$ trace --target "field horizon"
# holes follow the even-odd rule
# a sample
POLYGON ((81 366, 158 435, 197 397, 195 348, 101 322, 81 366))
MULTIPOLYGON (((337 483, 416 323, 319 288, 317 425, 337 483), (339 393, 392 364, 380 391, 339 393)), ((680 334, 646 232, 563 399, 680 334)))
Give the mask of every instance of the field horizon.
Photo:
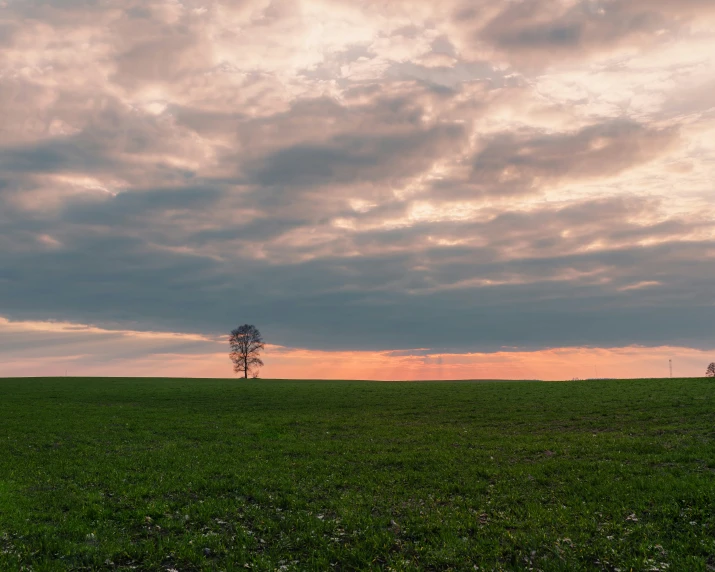
POLYGON ((336 380, 277 380, 222 378, 51 378, 2 378, 0 386, 0 506, 0 568, 11 570, 146 570, 166 572, 204 570, 544 570, 687 570, 709 572, 715 565, 715 383, 710 379, 592 380, 565 383, 479 380, 407 382, 336 380))
POLYGON ((186 377, 164 376, 94 376, 58 375, 56 376, 0 376, 0 380, 52 380, 71 379, 94 380, 137 380, 141 379, 154 380, 235 381, 270 382, 361 382, 384 383, 450 383, 473 382, 530 382, 555 383, 597 381, 662 381, 711 379, 704 376, 679 377, 631 377, 609 378, 602 377, 551 380, 546 379, 512 378, 466 378, 444 379, 400 379, 388 380, 382 379, 338 378, 259 378, 227 377, 186 377))

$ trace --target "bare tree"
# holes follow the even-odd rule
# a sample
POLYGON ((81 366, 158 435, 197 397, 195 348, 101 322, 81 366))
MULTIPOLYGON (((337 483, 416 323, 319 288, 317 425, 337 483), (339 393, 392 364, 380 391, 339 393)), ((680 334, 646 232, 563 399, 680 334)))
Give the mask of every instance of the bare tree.
POLYGON ((248 378, 250 372, 254 378, 258 376, 257 368, 264 365, 263 361, 260 359, 259 354, 264 348, 264 343, 261 335, 258 329, 252 325, 245 324, 233 330, 232 330, 229 338, 230 350, 229 356, 234 364, 234 371, 238 373, 243 372, 244 378, 248 378))
POLYGON ((715 377, 715 362, 711 362, 708 366, 706 372, 706 377, 715 377))

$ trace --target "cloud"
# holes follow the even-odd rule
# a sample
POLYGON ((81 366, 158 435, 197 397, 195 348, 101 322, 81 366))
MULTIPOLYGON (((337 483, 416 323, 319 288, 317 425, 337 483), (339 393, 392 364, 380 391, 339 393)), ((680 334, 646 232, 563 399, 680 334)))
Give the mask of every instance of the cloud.
POLYGON ((672 41, 697 19, 715 16, 712 4, 706 0, 693 0, 676 4, 667 1, 631 0, 527 0, 522 2, 502 3, 496 13, 477 9, 462 8, 455 12, 456 18, 466 32, 466 44, 472 51, 481 46, 494 48, 497 57, 523 69, 536 69, 563 62, 609 55, 624 49, 647 49, 664 42, 672 41))
MULTIPOLYGON (((713 3, 691 0, 682 2, 534 0, 519 3, 399 2, 155 1, 119 2, 7 2, 0 23, 0 241, 0 314, 20 321, 53 319, 135 331, 186 331, 216 337, 241 322, 256 322, 273 344, 313 351, 368 351, 487 352, 511 345, 531 349, 577 345, 673 344, 712 348, 714 241, 712 196, 715 177, 715 120, 708 89, 715 81, 713 3)), ((160 351, 176 355, 192 350, 168 345, 160 351)))
POLYGON ((634 7, 633 3, 588 1, 570 5, 557 1, 532 0, 521 3, 511 3, 481 30, 480 36, 492 42, 501 49, 512 53, 521 58, 527 53, 554 56, 592 49, 606 49, 621 41, 634 40, 639 36, 650 35, 665 24, 661 14, 652 10, 634 7))
POLYGON ((169 236, 133 236, 143 225, 112 222, 105 229, 126 229, 125 233, 82 235, 65 231, 47 233, 63 247, 4 254, 0 286, 5 314, 13 318, 52 316, 121 324, 143 323, 163 328, 219 333, 238 320, 259 323, 273 342, 283 345, 298 337, 307 348, 366 349, 424 347, 464 350, 518 345, 531 348, 562 344, 565 331, 574 344, 666 343, 678 331, 678 340, 700 347, 711 342, 713 266, 703 263, 713 257, 714 242, 686 238, 699 230, 687 224, 638 222, 654 205, 627 201, 603 202, 560 209, 499 215, 486 223, 424 224, 408 229, 408 237, 370 233, 354 237, 355 244, 342 246, 365 254, 345 257, 340 247, 331 254, 296 263, 276 263, 256 256, 248 247, 242 257, 231 257, 231 248, 222 248, 223 240, 196 245, 188 228, 176 233, 179 240, 172 244, 169 236), (467 244, 446 247, 426 237, 468 237, 467 244), (439 337, 433 337, 434 324, 450 324, 439 337), (56 289, 65 276, 72 276, 72 288, 56 289), (647 289, 628 288, 646 281, 659 284, 647 289), (20 279, 35 272, 37 278, 30 282, 20 279))
POLYGON ((337 136, 323 145, 305 145, 284 149, 269 157, 257 169, 251 180, 261 185, 319 186, 329 184, 337 185, 363 181, 388 181, 393 178, 399 180, 424 171, 431 158, 457 148, 464 135, 464 130, 459 126, 442 126, 424 130, 416 129, 404 135, 337 136))
POLYGON ((667 152, 677 141, 677 130, 673 128, 655 129, 627 121, 613 121, 584 127, 575 132, 552 133, 515 129, 486 137, 479 145, 471 160, 471 169, 464 173, 457 172, 462 179, 444 179, 434 184, 442 196, 449 194, 451 186, 458 196, 481 194, 520 194, 534 192, 542 185, 561 180, 573 181, 613 176, 667 152))

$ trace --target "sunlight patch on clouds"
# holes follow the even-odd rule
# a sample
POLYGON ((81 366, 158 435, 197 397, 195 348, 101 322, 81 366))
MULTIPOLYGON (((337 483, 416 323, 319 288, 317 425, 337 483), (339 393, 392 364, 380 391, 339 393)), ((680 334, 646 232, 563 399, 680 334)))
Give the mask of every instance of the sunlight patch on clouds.
POLYGON ((116 188, 122 185, 122 182, 118 181, 102 181, 96 178, 79 175, 58 175, 53 178, 57 183, 66 184, 78 189, 93 190, 99 191, 114 196, 117 194, 116 188))
POLYGON ((470 201, 463 201, 434 203, 427 201, 415 201, 411 204, 408 215, 410 223, 446 221, 475 220, 475 215, 480 211, 480 205, 470 201))
POLYGON ((635 290, 639 290, 645 288, 650 288, 660 286, 663 284, 658 281, 642 281, 637 283, 628 285, 620 288, 618 290, 622 291, 635 290))
POLYGON ((354 198, 349 200, 350 208, 356 212, 361 213, 365 213, 377 206, 376 203, 358 198, 354 198))
POLYGON ((217 339, 198 334, 169 332, 155 332, 118 329, 107 329, 91 325, 57 321, 43 321, 11 320, 0 316, 0 329, 3 333, 42 332, 60 334, 109 334, 122 337, 150 340, 179 340, 213 342, 217 339))
POLYGON ((62 246, 61 242, 55 238, 49 235, 45 234, 37 235, 37 241, 42 244, 48 247, 53 249, 58 248, 62 246))
POLYGON ((7 195, 7 202, 21 211, 38 214, 46 214, 55 213, 66 207, 67 203, 74 201, 81 201, 107 200, 118 193, 119 181, 101 181, 92 177, 67 175, 38 175, 33 182, 33 188, 7 195))

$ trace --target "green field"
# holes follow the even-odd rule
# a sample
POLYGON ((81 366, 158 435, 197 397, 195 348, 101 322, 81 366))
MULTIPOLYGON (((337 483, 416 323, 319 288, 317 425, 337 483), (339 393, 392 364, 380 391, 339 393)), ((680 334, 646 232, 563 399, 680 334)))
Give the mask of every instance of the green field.
POLYGON ((715 570, 715 381, 702 379, 568 382, 451 382, 395 383, 312 381, 58 378, 0 380, 0 570, 458 570, 660 570, 681 571, 715 570))

